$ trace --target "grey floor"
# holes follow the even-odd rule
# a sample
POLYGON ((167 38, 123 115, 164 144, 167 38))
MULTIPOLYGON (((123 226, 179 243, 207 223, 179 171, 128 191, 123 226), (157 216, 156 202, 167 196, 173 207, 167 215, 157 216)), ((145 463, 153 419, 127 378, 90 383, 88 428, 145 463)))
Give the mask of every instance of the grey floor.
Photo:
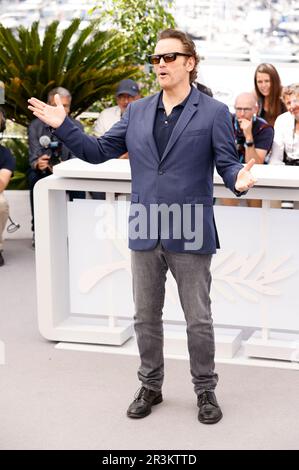
POLYGON ((6 357, 5 365, 0 365, 0 449, 198 449, 299 449, 299 371, 290 370, 220 364, 216 367, 220 377, 217 395, 223 409, 224 417, 218 424, 210 426, 203 425, 198 422, 195 396, 190 382, 189 367, 186 361, 167 360, 163 403, 153 408, 153 413, 144 420, 131 420, 126 417, 125 411, 138 385, 136 374, 138 363, 137 357, 61 350, 54 349, 55 344, 44 340, 38 333, 35 291, 34 255, 29 240, 8 240, 5 246, 6 265, 0 269, 0 339, 5 343, 6 357))

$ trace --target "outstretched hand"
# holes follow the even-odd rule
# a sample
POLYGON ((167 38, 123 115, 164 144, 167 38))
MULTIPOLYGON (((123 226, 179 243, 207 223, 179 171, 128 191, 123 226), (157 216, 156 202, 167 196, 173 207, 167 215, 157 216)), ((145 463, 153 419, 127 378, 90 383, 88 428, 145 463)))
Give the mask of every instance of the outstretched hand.
POLYGON ((66 113, 64 107, 58 94, 55 94, 54 99, 56 106, 52 106, 45 103, 33 97, 27 101, 31 104, 27 107, 31 110, 35 116, 48 125, 54 128, 59 127, 63 122, 66 116, 66 113))
POLYGON ((256 181, 250 172, 251 169, 255 163, 255 159, 251 159, 244 167, 244 168, 240 170, 237 176, 237 177, 235 185, 235 189, 240 192, 246 191, 252 187, 253 187, 256 181))

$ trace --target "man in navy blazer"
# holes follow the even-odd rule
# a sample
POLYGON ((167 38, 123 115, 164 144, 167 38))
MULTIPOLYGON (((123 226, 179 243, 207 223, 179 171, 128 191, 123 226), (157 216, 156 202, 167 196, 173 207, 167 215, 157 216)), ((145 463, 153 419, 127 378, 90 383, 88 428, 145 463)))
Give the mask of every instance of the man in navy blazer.
POLYGON ((145 234, 136 237, 136 225, 131 225, 129 245, 132 251, 133 294, 135 305, 135 328, 141 363, 137 374, 142 386, 127 411, 129 418, 142 418, 151 413, 152 406, 162 402, 162 386, 164 375, 162 312, 164 302, 166 273, 170 269, 177 283, 181 303, 186 320, 191 373, 199 409, 198 418, 203 424, 217 423, 223 417, 214 392, 218 379, 214 363, 215 343, 209 296, 211 280, 210 266, 212 255, 219 246, 213 213, 213 174, 215 164, 226 185, 237 195, 253 187, 254 181, 249 169, 255 164, 253 159, 244 168, 238 161, 230 115, 227 106, 203 94, 192 85, 197 75, 196 68, 199 60, 192 40, 183 32, 171 28, 160 33, 154 54, 149 57, 162 89, 160 93, 131 103, 121 121, 116 124, 102 137, 98 139, 86 135, 67 118, 57 95, 55 108, 33 98, 29 99, 31 109, 35 115, 53 128, 56 136, 80 158, 92 163, 100 163, 129 151, 132 176, 132 200, 131 223, 136 215, 136 208, 144 208, 145 219, 141 223, 147 222, 145 234), (163 212, 164 208, 173 210, 165 223, 163 212), (185 221, 189 221, 189 231, 185 229, 185 221))

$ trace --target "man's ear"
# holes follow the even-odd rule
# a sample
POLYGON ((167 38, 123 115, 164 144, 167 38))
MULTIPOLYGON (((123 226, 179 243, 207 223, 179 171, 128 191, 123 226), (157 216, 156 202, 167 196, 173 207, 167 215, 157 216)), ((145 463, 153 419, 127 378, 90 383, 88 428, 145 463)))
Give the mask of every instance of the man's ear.
POLYGON ((195 58, 192 56, 187 58, 187 64, 186 62, 188 72, 190 72, 194 69, 195 65, 195 58))

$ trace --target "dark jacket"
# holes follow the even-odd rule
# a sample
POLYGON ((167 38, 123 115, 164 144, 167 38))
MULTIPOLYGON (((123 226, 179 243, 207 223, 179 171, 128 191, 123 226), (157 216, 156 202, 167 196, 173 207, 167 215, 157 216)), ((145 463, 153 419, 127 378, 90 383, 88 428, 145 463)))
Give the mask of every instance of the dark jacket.
POLYGON ((208 87, 198 82, 195 82, 195 86, 196 86, 198 90, 207 95, 211 97, 213 97, 213 95, 212 90, 208 87))
POLYGON ((15 159, 11 153, 10 149, 9 149, 5 147, 0 144, 0 170, 2 169, 6 169, 11 171, 12 172, 14 171, 16 166, 16 162, 15 159))
MULTIPOLYGON (((218 242, 213 213, 213 176, 215 164, 226 186, 236 193, 234 187, 238 172, 243 168, 238 160, 230 114, 227 106, 200 92, 194 86, 187 102, 171 135, 163 155, 160 160, 153 134, 153 130, 159 96, 158 94, 138 100, 130 104, 122 119, 100 138, 88 136, 75 126, 68 117, 54 133, 80 158, 92 163, 100 163, 119 156, 128 151, 130 156, 132 183, 131 202, 142 204, 146 210, 148 221, 151 205, 164 204, 168 207, 175 203, 182 207, 187 204, 191 209, 191 219, 194 223, 195 204, 203 205, 203 217, 200 222, 203 230, 203 242, 202 247, 192 253, 215 253, 218 242)), ((134 250, 150 250, 156 247, 159 236, 129 239, 129 247, 134 250)), ((171 252, 187 252, 186 244, 188 241, 183 233, 179 239, 170 238, 161 240, 162 245, 171 252)), ((175 229, 171 225, 170 232, 175 229)), ((157 232, 161 233, 161 226, 157 232)))
MULTIPOLYGON (((40 156, 46 154, 51 156, 51 150, 43 147, 42 146, 39 141, 40 137, 45 135, 52 139, 56 139, 51 132, 50 128, 40 120, 37 118, 30 123, 28 130, 29 152, 29 162, 30 166, 34 169, 35 162, 40 156)), ((63 144, 60 149, 62 161, 70 159, 76 156, 63 144)), ((69 118, 74 125, 83 131, 83 126, 79 121, 72 118, 69 118)))

